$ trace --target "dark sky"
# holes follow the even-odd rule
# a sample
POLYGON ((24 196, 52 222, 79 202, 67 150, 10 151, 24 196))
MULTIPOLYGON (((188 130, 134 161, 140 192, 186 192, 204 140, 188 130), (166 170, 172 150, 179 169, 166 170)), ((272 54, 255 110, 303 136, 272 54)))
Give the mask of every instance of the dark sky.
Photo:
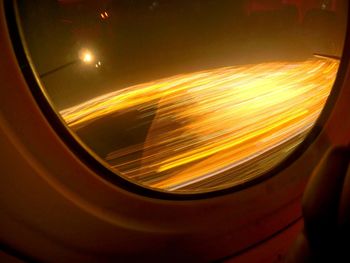
POLYGON ((29 49, 37 70, 41 74, 62 66, 64 68, 46 76, 42 80, 57 109, 62 109, 107 92, 117 90, 135 84, 182 73, 223 66, 278 60, 301 60, 311 57, 314 52, 336 55, 341 54, 345 28, 345 16, 322 10, 309 10, 303 21, 299 21, 295 6, 284 6, 280 9, 254 13, 247 15, 244 8, 246 0, 123 0, 85 1, 23 0, 18 2, 24 32, 29 49), (89 65, 84 65, 78 61, 78 53, 83 48, 89 48, 103 65, 99 68, 89 65), (101 19, 100 12, 108 11, 109 19, 101 19))

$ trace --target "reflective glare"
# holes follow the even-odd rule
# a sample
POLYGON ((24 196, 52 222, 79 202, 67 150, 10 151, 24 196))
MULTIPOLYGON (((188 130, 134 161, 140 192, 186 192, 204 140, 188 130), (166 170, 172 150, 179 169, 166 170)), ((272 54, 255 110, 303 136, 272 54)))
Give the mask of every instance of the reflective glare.
POLYGON ((167 190, 191 189, 195 190, 199 185, 203 187, 244 182, 264 172, 280 161, 301 142, 318 117, 329 94, 336 76, 339 62, 332 59, 314 59, 303 62, 276 62, 234 67, 227 67, 176 76, 130 87, 119 91, 106 94, 60 112, 71 129, 76 130, 100 118, 107 118, 111 115, 136 111, 140 112, 139 123, 147 122, 147 117, 156 109, 155 117, 151 122, 145 142, 137 144, 110 152, 105 158, 111 167, 125 176, 146 185, 167 190))
POLYGON ((46 92, 67 125, 115 174, 139 185, 163 191, 186 193, 206 192, 242 184, 260 176, 280 164, 306 137, 316 122, 327 101, 336 77, 342 52, 346 25, 347 1, 222 0, 218 1, 203 0, 183 1, 158 0, 118 1, 67 0, 53 1, 35 0, 36 4, 18 1, 23 28, 30 52, 46 92))
POLYGON ((94 60, 94 58, 91 52, 87 50, 83 50, 85 51, 82 51, 80 57, 83 62, 87 64, 89 64, 93 62, 94 60))

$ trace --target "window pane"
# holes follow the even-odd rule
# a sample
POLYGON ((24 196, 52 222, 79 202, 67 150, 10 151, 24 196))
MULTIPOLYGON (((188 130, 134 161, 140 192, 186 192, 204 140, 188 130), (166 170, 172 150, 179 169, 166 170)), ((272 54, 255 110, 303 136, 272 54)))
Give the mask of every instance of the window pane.
POLYGON ((63 118, 69 128, 119 176, 140 185, 158 190, 188 193, 205 192, 238 185, 258 177, 272 169, 288 156, 304 139, 317 120, 331 91, 338 70, 346 30, 347 0, 217 0, 170 1, 130 0, 87 0, 17 1, 23 30, 33 63, 56 110, 63 118))

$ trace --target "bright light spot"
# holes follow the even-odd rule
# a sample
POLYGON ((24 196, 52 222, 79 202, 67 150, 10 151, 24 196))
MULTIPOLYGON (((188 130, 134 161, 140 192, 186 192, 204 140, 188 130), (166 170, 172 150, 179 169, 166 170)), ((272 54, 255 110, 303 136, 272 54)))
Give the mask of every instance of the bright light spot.
POLYGON ((87 51, 86 49, 81 51, 79 57, 82 61, 83 62, 87 64, 89 64, 93 62, 94 61, 94 57, 92 53, 88 50, 87 51))
POLYGON ((101 13, 100 12, 100 17, 103 19, 107 19, 109 16, 109 14, 105 11, 101 13))
POLYGON ((92 55, 90 53, 86 53, 84 56, 83 61, 87 63, 90 63, 92 60, 92 55))
POLYGON ((98 61, 95 65, 96 68, 99 68, 101 65, 102 64, 101 61, 98 61))

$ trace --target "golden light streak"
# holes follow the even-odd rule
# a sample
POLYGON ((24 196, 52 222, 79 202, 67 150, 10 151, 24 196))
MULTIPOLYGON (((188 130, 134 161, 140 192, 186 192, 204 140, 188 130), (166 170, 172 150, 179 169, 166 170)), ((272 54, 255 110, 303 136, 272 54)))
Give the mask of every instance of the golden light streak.
POLYGON ((270 169, 284 158, 301 142, 320 114, 334 82, 339 64, 338 60, 315 58, 301 62, 275 62, 250 65, 227 67, 180 75, 134 86, 104 95, 62 111, 62 116, 70 127, 75 130, 87 125, 93 125, 96 120, 115 114, 121 114, 131 111, 137 111, 142 116, 154 116, 153 120, 148 124, 149 128, 146 142, 119 149, 113 149, 104 159, 117 171, 127 178, 141 184, 170 191, 205 191, 234 185, 251 179, 270 169))

